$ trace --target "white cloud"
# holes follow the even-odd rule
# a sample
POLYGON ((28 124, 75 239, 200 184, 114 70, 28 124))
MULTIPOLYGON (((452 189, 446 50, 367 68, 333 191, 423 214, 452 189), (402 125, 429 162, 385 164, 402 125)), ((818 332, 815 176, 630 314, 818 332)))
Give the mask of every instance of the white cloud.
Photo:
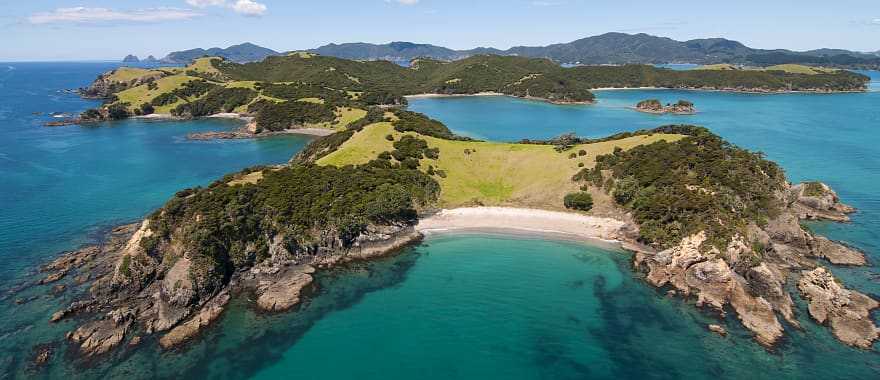
POLYGON ((419 3, 420 0, 384 0, 388 3, 397 3, 403 5, 414 5, 418 3, 419 3))
POLYGON ((261 16, 265 14, 267 10, 267 6, 253 0, 235 0, 234 2, 225 0, 186 0, 186 3, 191 6, 199 8, 216 7, 228 8, 239 14, 247 16, 261 16))
POLYGON ((238 0, 230 7, 237 13, 248 16, 261 16, 265 14, 267 10, 266 5, 250 0, 238 0))
POLYGON ((53 11, 36 13, 28 17, 28 21, 32 24, 49 24, 62 23, 85 24, 99 24, 119 22, 154 22, 188 20, 202 15, 190 9, 170 8, 151 8, 131 10, 116 10, 105 8, 73 7, 71 8, 58 8, 53 11))
POLYGON ((872 20, 871 19, 871 24, 878 25, 880 25, 880 18, 876 18, 872 20))
POLYGON ((226 2, 223 0, 186 0, 186 3, 194 7, 203 8, 210 6, 224 6, 226 2))

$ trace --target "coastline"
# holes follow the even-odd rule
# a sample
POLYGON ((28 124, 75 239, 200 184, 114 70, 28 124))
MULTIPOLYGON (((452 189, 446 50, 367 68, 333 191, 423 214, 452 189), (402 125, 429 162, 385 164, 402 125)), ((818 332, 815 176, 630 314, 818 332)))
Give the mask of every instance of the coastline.
POLYGON ((623 232, 627 224, 621 220, 585 215, 576 213, 524 208, 502 207, 465 207, 463 208, 445 209, 421 219, 415 229, 426 236, 445 233, 476 232, 505 233, 519 235, 541 236, 608 245, 629 246, 623 232))
POLYGON ((557 105, 591 105, 596 103, 596 101, 555 101, 550 99, 528 96, 518 96, 495 92, 478 92, 480 93, 468 94, 452 94, 432 93, 428 93, 409 95, 404 96, 405 98, 410 99, 444 98, 469 97, 490 97, 494 96, 501 97, 508 97, 520 99, 544 102, 557 105))

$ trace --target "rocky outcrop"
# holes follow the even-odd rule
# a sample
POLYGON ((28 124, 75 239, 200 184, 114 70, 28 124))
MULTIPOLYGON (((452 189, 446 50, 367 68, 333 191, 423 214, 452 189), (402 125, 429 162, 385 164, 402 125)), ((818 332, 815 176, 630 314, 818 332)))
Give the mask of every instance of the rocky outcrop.
POLYGON ((855 212, 855 208, 841 203, 837 194, 826 184, 819 182, 806 182, 791 187, 790 190, 794 198, 793 208, 797 216, 802 219, 819 219, 843 222, 849 221, 848 214, 855 212))
POLYGON ((877 301, 861 293, 844 288, 830 272, 821 267, 810 271, 803 271, 797 287, 809 302, 809 312, 812 318, 822 324, 827 324, 831 329, 833 334, 841 341, 849 345, 866 349, 870 348, 873 342, 878 339, 880 331, 874 323, 869 314, 871 310, 880 306, 877 301))
POLYGON ((288 310, 299 303, 303 289, 312 283, 313 279, 311 275, 315 271, 314 267, 307 265, 289 267, 280 272, 273 281, 265 281, 260 286, 260 294, 257 300, 257 305, 261 310, 275 312, 288 310))
POLYGON ((863 253, 855 249, 820 236, 816 236, 814 240, 815 245, 814 254, 815 257, 823 258, 836 265, 845 265, 862 266, 868 263, 863 253))
MULTIPOLYGON (((146 334, 165 333, 157 340, 164 350, 177 347, 193 338, 220 317, 232 294, 244 291, 257 294, 255 307, 265 311, 278 312, 291 309, 302 301, 304 291, 312 282, 316 268, 327 268, 350 261, 372 258, 403 246, 422 236, 410 225, 370 225, 352 241, 343 243, 337 230, 315 231, 315 245, 302 245, 289 241, 282 234, 268 237, 268 256, 253 266, 239 269, 223 283, 217 282, 221 277, 211 275, 208 267, 181 244, 179 235, 173 234, 170 240, 156 241, 149 221, 116 230, 104 245, 91 247, 67 254, 44 267, 47 272, 68 274, 92 282, 87 297, 52 315, 51 321, 56 322, 75 315, 89 313, 98 317, 85 322, 68 334, 68 339, 75 344, 82 355, 91 357, 107 353, 122 343, 133 329, 146 334)), ((140 334, 130 342, 142 341, 140 334)), ((246 249, 255 253, 253 244, 246 249)))
POLYGON ((230 296, 226 291, 214 297, 211 301, 210 301, 192 318, 185 322, 178 325, 172 329, 159 340, 160 346, 165 349, 169 349, 177 346, 189 340, 198 334, 202 328, 207 326, 214 322, 221 314, 225 305, 229 302, 230 296))
POLYGON ((86 323, 68 335, 68 339, 75 343, 80 345, 80 352, 87 356, 93 356, 105 353, 117 346, 123 339, 131 324, 131 320, 118 321, 111 318, 107 318, 86 323))
POLYGON ((649 250, 636 251, 633 264, 646 272, 646 281, 657 287, 670 286, 676 294, 696 298, 696 306, 706 306, 723 314, 725 305, 730 305, 743 325, 753 333, 756 341, 765 346, 772 346, 784 335, 784 329, 777 316, 781 316, 791 326, 800 328, 791 294, 785 288, 786 280, 800 273, 799 290, 810 301, 810 313, 817 322, 828 324, 837 338, 846 344, 866 348, 877 338, 877 330, 868 314, 870 310, 877 307, 877 302, 861 293, 845 289, 811 258, 823 258, 835 264, 854 265, 866 265, 865 255, 857 250, 810 233, 800 226, 800 220, 806 218, 824 218, 842 221, 854 209, 840 203, 839 198, 827 185, 816 183, 808 187, 804 184, 787 187, 778 197, 785 208, 762 227, 753 224, 747 228, 745 235, 735 235, 724 250, 705 244, 707 238, 704 232, 687 237, 676 246, 655 253, 649 250))

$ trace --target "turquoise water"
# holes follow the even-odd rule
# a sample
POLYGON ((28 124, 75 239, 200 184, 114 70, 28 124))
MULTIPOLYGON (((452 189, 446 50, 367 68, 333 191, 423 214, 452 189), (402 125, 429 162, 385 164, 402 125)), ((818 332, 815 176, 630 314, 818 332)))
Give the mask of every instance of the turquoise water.
MULTIPOLYGON (((809 320, 802 302, 799 306, 804 331, 790 330, 787 340, 772 354, 757 346, 732 316, 723 321, 732 333, 726 339, 706 332, 705 326, 719 318, 696 309, 687 301, 663 296, 631 271, 628 253, 578 243, 497 235, 432 235, 425 242, 386 259, 319 274, 317 289, 296 312, 269 315, 253 312, 247 294, 235 299, 216 327, 181 351, 159 352, 152 337, 134 349, 123 349, 100 361, 86 363, 69 356, 62 335, 76 326, 76 320, 49 326, 47 318, 73 295, 43 296, 17 307, 11 298, 0 299, 0 373, 23 378, 296 378, 311 379, 386 378, 390 379, 433 378, 877 378, 880 374, 880 355, 847 348, 809 320), (31 345, 49 343, 57 349, 49 366, 38 373, 29 368, 31 345)), ((11 286, 54 253, 92 240, 106 227, 140 218, 182 187, 204 184, 228 172, 255 164, 284 162, 307 142, 306 138, 287 137, 253 141, 193 142, 184 138, 188 132, 236 127, 227 121, 156 123, 129 121, 87 128, 39 126, 50 117, 32 112, 77 112, 94 104, 57 90, 83 85, 113 65, 100 63, 0 65, 0 247, 0 286, 11 286)), ((861 209, 851 224, 814 224, 814 229, 867 250, 873 262, 880 262, 880 201, 874 188, 880 183, 880 93, 829 95, 752 95, 697 92, 627 90, 599 92, 597 106, 559 106, 498 97, 412 100, 410 108, 442 120, 458 133, 494 140, 549 137, 570 131, 593 137, 676 122, 702 124, 741 146, 761 151, 782 164, 792 179, 823 179, 836 188, 845 201, 861 209), (650 96, 671 102, 681 97, 695 102, 701 114, 685 117, 645 115, 625 108, 650 96)), ((847 283, 876 296, 880 293, 880 274, 873 268, 834 269, 847 283)), ((14 297, 45 294, 46 288, 33 288, 14 297)))

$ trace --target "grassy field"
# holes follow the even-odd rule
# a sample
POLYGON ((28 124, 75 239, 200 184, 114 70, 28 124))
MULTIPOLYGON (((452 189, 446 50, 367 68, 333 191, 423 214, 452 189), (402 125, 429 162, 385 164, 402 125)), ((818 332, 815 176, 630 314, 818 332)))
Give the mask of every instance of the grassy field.
POLYGON ((110 75, 109 80, 116 82, 129 82, 133 80, 149 76, 157 76, 162 75, 162 71, 144 69, 140 68, 124 67, 119 67, 110 75))
POLYGON ((833 73, 837 71, 836 69, 817 67, 795 64, 788 64, 776 65, 762 68, 748 67, 743 68, 729 64, 714 64, 712 65, 704 65, 693 69, 696 70, 744 70, 767 71, 783 71, 788 73, 813 75, 825 73, 833 73))
MULTIPOLYGON (((422 159, 421 166, 424 171, 429 165, 446 172, 446 178, 436 177, 441 185, 441 207, 448 207, 481 204, 562 209, 562 199, 565 194, 577 190, 577 185, 570 178, 583 167, 590 168, 595 165, 595 156, 611 153, 616 146, 626 149, 662 140, 674 141, 684 137, 680 135, 655 134, 599 143, 581 145, 561 153, 556 152, 552 146, 487 142, 453 141, 424 136, 418 136, 427 141, 429 146, 439 148, 441 157, 437 160, 422 159), (568 156, 582 149, 586 151, 586 155, 572 159, 568 156)), ((341 166, 366 163, 382 152, 394 150, 393 143, 384 137, 391 134, 397 141, 402 134, 394 130, 390 122, 371 124, 354 135, 335 152, 319 160, 317 164, 341 166)))
MULTIPOLYGON (((329 122, 307 125, 308 128, 323 128, 328 129, 341 130, 350 124, 366 116, 368 112, 362 109, 346 107, 338 107, 335 112, 336 116, 336 120, 333 122, 329 122)), ((302 98, 296 101, 304 101, 302 98)))
POLYGON ((216 69, 211 63, 211 59, 217 59, 217 57, 203 57, 195 60, 191 65, 187 66, 186 70, 192 70, 203 73, 212 74, 220 74, 219 70, 216 69))
MULTIPOLYGON (((132 109, 139 107, 141 104, 150 102, 152 99, 161 94, 172 91, 180 87, 185 83, 200 78, 184 75, 174 75, 155 80, 157 87, 155 90, 150 90, 147 85, 142 85, 128 89, 117 94, 120 102, 126 102, 130 104, 129 108, 132 109)), ((176 103, 155 108, 155 113, 168 113, 182 101, 176 103)))

